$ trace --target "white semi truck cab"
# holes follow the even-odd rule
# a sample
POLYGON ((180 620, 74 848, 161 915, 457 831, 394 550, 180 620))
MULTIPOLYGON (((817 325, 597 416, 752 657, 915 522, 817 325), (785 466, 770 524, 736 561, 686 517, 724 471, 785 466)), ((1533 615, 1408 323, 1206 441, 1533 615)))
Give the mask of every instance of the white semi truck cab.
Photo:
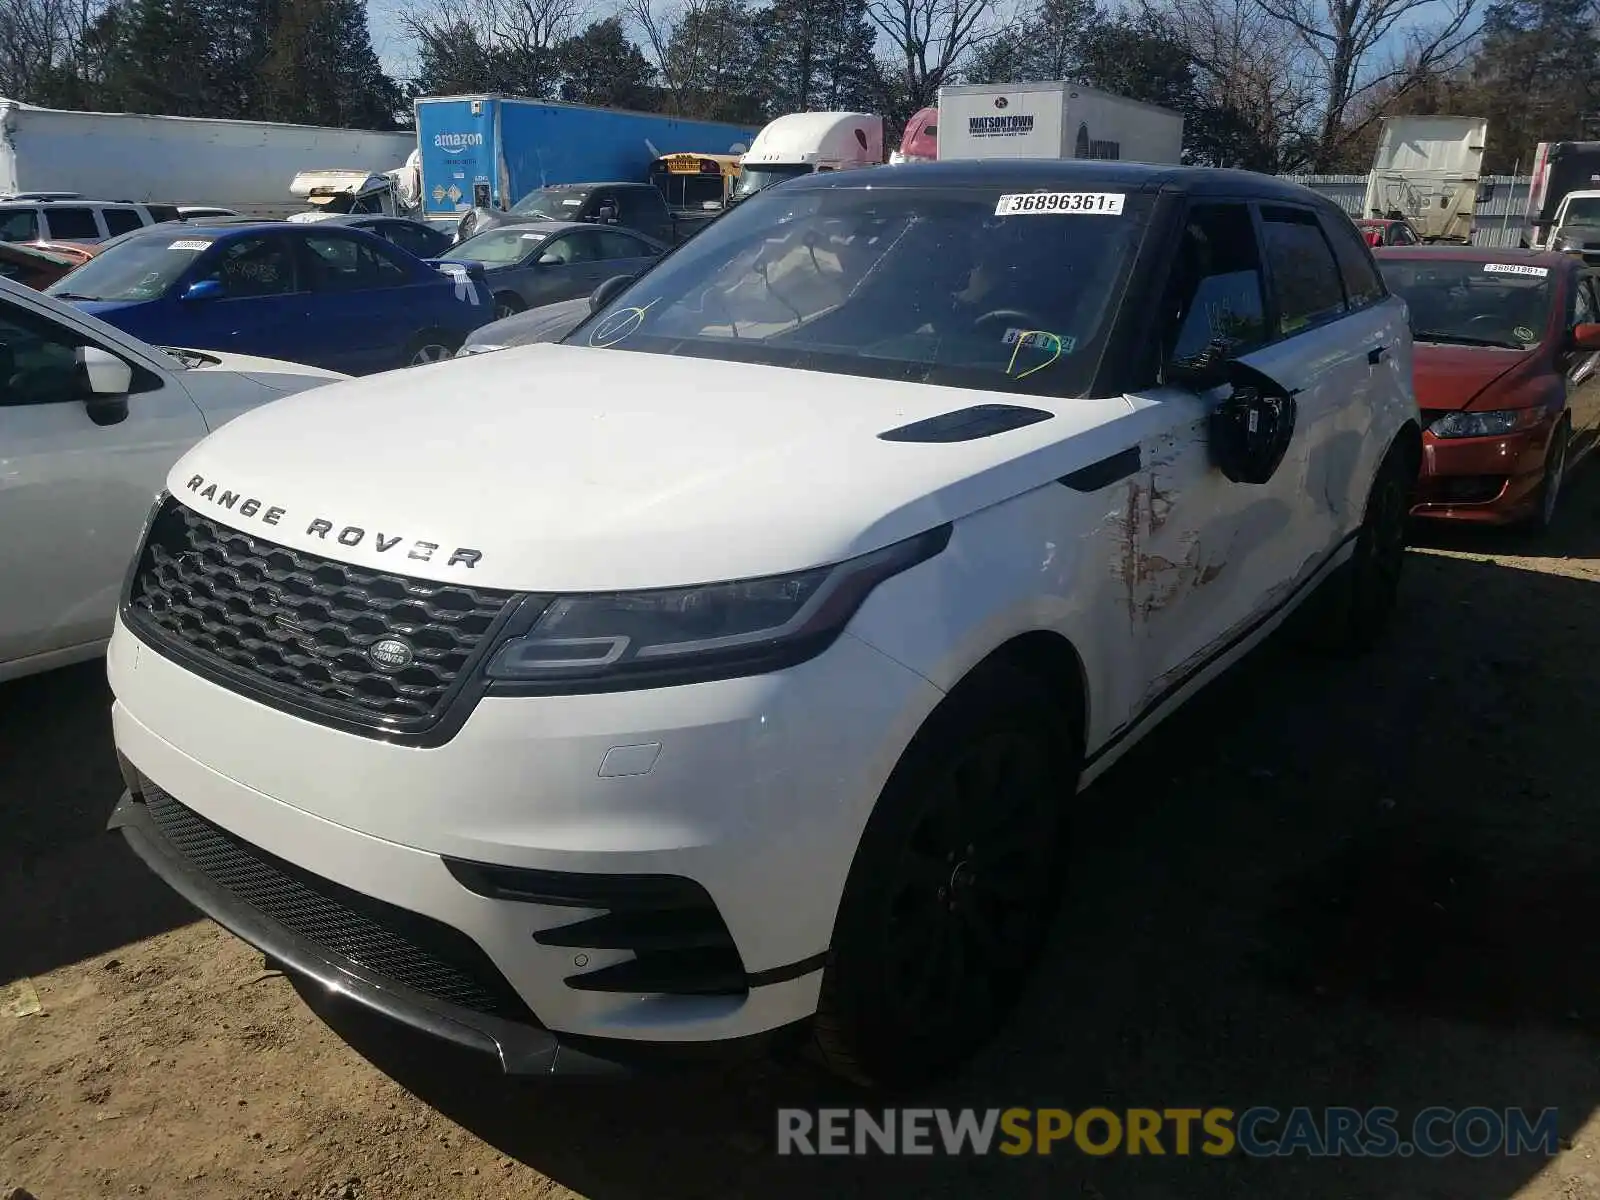
POLYGON ((742 160, 740 176, 729 203, 736 203, 777 182, 817 171, 834 171, 881 165, 884 161, 883 117, 859 112, 806 112, 780 116, 763 128, 742 160))

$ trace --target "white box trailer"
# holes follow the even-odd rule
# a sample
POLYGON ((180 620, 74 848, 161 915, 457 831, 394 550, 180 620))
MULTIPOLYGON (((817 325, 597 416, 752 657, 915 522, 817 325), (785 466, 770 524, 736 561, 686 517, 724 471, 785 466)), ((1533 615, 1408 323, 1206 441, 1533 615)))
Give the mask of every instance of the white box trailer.
POLYGON ((353 130, 255 121, 52 110, 0 98, 0 194, 47 190, 76 192, 89 199, 228 207, 247 215, 278 217, 303 209, 306 203, 291 194, 290 181, 306 169, 365 167, 378 172, 399 168, 416 148, 416 133, 353 130))
POLYGON ((1487 119, 1450 116, 1384 117, 1362 208, 1363 217, 1392 217, 1396 212, 1411 220, 1424 240, 1470 242, 1476 210, 1482 161, 1488 128, 1487 119))
POLYGON ((994 85, 943 86, 939 91, 937 155, 940 160, 1088 158, 1171 164, 1180 162, 1183 126, 1181 114, 1165 108, 1064 81, 994 85))

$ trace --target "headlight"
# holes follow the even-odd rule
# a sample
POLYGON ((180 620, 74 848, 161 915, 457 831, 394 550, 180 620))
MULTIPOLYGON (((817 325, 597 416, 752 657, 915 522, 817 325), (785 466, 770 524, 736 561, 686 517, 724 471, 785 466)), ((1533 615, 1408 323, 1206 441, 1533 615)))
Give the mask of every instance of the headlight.
POLYGON ((885 580, 937 555, 948 544, 952 527, 946 526, 834 566, 775 576, 680 588, 554 597, 525 634, 508 639, 492 657, 486 671, 499 694, 578 692, 670 685, 769 672, 791 666, 820 654, 835 640, 873 589, 885 580))
POLYGON ((475 343, 464 343, 457 351, 454 357, 463 357, 483 353, 502 350, 506 348, 503 344, 475 343))
POLYGON ((1538 425, 1548 416, 1545 409, 1536 407, 1526 409, 1452 413, 1438 419, 1429 426, 1429 432, 1439 438, 1457 438, 1499 436, 1538 425))

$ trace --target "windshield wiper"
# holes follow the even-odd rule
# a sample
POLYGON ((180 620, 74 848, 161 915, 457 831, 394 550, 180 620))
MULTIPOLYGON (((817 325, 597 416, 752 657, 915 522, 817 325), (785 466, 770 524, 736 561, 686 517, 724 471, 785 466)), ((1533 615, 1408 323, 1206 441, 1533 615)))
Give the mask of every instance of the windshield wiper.
POLYGON ((1522 347, 1500 340, 1485 339, 1464 335, 1432 331, 1417 331, 1412 334, 1415 341, 1482 347, 1517 349, 1522 347))
POLYGON ((102 298, 71 292, 59 292, 53 294, 58 298, 70 300, 98 301, 102 298))

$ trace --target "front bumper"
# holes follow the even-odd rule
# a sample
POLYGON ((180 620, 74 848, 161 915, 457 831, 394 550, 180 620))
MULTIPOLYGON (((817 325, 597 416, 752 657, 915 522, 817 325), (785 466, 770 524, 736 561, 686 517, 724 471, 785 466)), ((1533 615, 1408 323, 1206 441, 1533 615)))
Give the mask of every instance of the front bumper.
POLYGON ((129 761, 129 793, 114 821, 157 872, 221 924, 302 972, 391 1017, 459 1043, 495 1051, 507 1071, 567 1071, 576 1057, 629 1061, 663 1047, 685 1051, 731 1049, 813 1014, 839 896, 871 806, 910 735, 941 695, 931 684, 848 635, 818 659, 770 676, 597 696, 484 699, 447 743, 424 750, 343 732, 266 707, 183 669, 136 638, 119 620, 108 655, 117 749, 129 761), (259 867, 238 878, 218 876, 214 849, 176 843, 138 796, 152 787, 181 810, 174 819, 205 825, 245 858, 270 859, 273 871, 376 920, 432 955, 422 966, 398 951, 307 920, 300 899, 257 895, 259 867), (435 960, 468 960, 475 981, 513 997, 507 1008, 441 984, 435 960))
POLYGON ((1423 436, 1423 459, 1413 517, 1492 525, 1511 524, 1532 514, 1537 504, 1551 434, 1555 426, 1553 421, 1534 428, 1494 437, 1464 438, 1439 438, 1426 431, 1423 436))

